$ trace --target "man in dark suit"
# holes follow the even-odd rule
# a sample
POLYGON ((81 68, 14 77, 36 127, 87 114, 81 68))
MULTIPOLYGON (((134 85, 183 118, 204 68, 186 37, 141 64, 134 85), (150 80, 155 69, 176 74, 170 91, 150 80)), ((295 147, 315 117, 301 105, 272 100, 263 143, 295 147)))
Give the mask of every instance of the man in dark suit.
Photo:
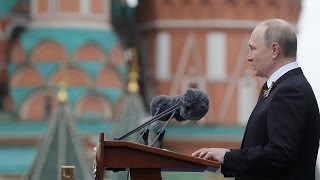
POLYGON ((297 39, 295 29, 286 21, 279 19, 270 19, 258 24, 252 33, 249 42, 249 51, 246 59, 251 63, 256 76, 266 77, 268 79, 261 92, 257 103, 248 121, 240 149, 236 149, 232 150, 220 148, 203 148, 193 153, 193 156, 210 160, 219 161, 221 164, 221 172, 227 177, 236 177, 237 180, 262 180, 266 179, 275 180, 315 180, 315 168, 319 144, 320 130, 320 118, 319 111, 316 99, 312 89, 296 61, 297 39))

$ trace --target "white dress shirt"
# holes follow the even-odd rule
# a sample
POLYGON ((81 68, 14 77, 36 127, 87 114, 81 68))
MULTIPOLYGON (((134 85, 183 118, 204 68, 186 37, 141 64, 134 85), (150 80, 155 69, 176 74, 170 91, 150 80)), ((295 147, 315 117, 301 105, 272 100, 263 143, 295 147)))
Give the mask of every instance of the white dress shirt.
POLYGON ((271 84, 277 80, 283 75, 289 71, 293 69, 299 68, 299 66, 297 62, 293 62, 288 64, 287 64, 284 66, 283 66, 277 70, 268 78, 267 83, 268 89, 271 85, 271 84))

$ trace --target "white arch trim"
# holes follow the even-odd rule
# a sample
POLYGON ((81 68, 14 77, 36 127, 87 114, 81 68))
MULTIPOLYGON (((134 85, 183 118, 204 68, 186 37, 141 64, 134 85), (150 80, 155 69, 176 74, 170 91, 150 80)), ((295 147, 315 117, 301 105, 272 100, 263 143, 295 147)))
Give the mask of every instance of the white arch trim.
POLYGON ((14 19, 4 30, 3 35, 4 35, 3 37, 4 39, 8 39, 11 35, 11 34, 15 28, 19 26, 23 27, 27 27, 28 25, 28 23, 26 19, 24 18, 18 17, 14 19))
POLYGON ((43 78, 41 74, 34 66, 24 66, 26 67, 22 67, 17 70, 12 77, 9 86, 12 87, 12 84, 15 84, 20 81, 20 80, 23 76, 23 73, 22 72, 26 70, 31 69, 38 73, 40 77, 44 80, 44 76, 43 78))
POLYGON ((45 95, 50 95, 55 96, 55 91, 51 89, 40 89, 33 92, 33 93, 26 97, 25 101, 21 104, 21 107, 19 115, 20 119, 23 121, 27 120, 26 118, 25 120, 26 114, 30 108, 31 103, 35 100, 40 97, 43 97, 45 95))

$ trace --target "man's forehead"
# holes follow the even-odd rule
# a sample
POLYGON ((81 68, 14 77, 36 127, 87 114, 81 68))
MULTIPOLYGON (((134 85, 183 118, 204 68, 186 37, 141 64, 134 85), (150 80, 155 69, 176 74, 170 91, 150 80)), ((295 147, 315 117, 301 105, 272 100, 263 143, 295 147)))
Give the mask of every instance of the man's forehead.
POLYGON ((252 36, 261 36, 264 32, 266 28, 267 27, 263 26, 259 25, 261 26, 257 26, 253 31, 251 35, 252 36))
POLYGON ((257 26, 253 31, 251 34, 251 36, 249 40, 249 44, 251 44, 257 41, 262 39, 262 36, 264 32, 265 28, 266 27, 261 26, 257 26))

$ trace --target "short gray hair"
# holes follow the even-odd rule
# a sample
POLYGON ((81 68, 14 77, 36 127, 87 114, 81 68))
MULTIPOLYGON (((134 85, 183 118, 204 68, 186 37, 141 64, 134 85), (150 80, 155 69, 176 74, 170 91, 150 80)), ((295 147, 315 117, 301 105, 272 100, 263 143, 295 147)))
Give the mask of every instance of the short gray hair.
POLYGON ((268 19, 270 20, 262 21, 261 25, 266 27, 266 29, 264 35, 264 39, 266 43, 266 45, 270 45, 274 42, 277 42, 280 46, 283 51, 284 57, 291 57, 296 58, 297 46, 297 37, 296 32, 292 25, 286 21, 285 21, 281 19, 268 19))

